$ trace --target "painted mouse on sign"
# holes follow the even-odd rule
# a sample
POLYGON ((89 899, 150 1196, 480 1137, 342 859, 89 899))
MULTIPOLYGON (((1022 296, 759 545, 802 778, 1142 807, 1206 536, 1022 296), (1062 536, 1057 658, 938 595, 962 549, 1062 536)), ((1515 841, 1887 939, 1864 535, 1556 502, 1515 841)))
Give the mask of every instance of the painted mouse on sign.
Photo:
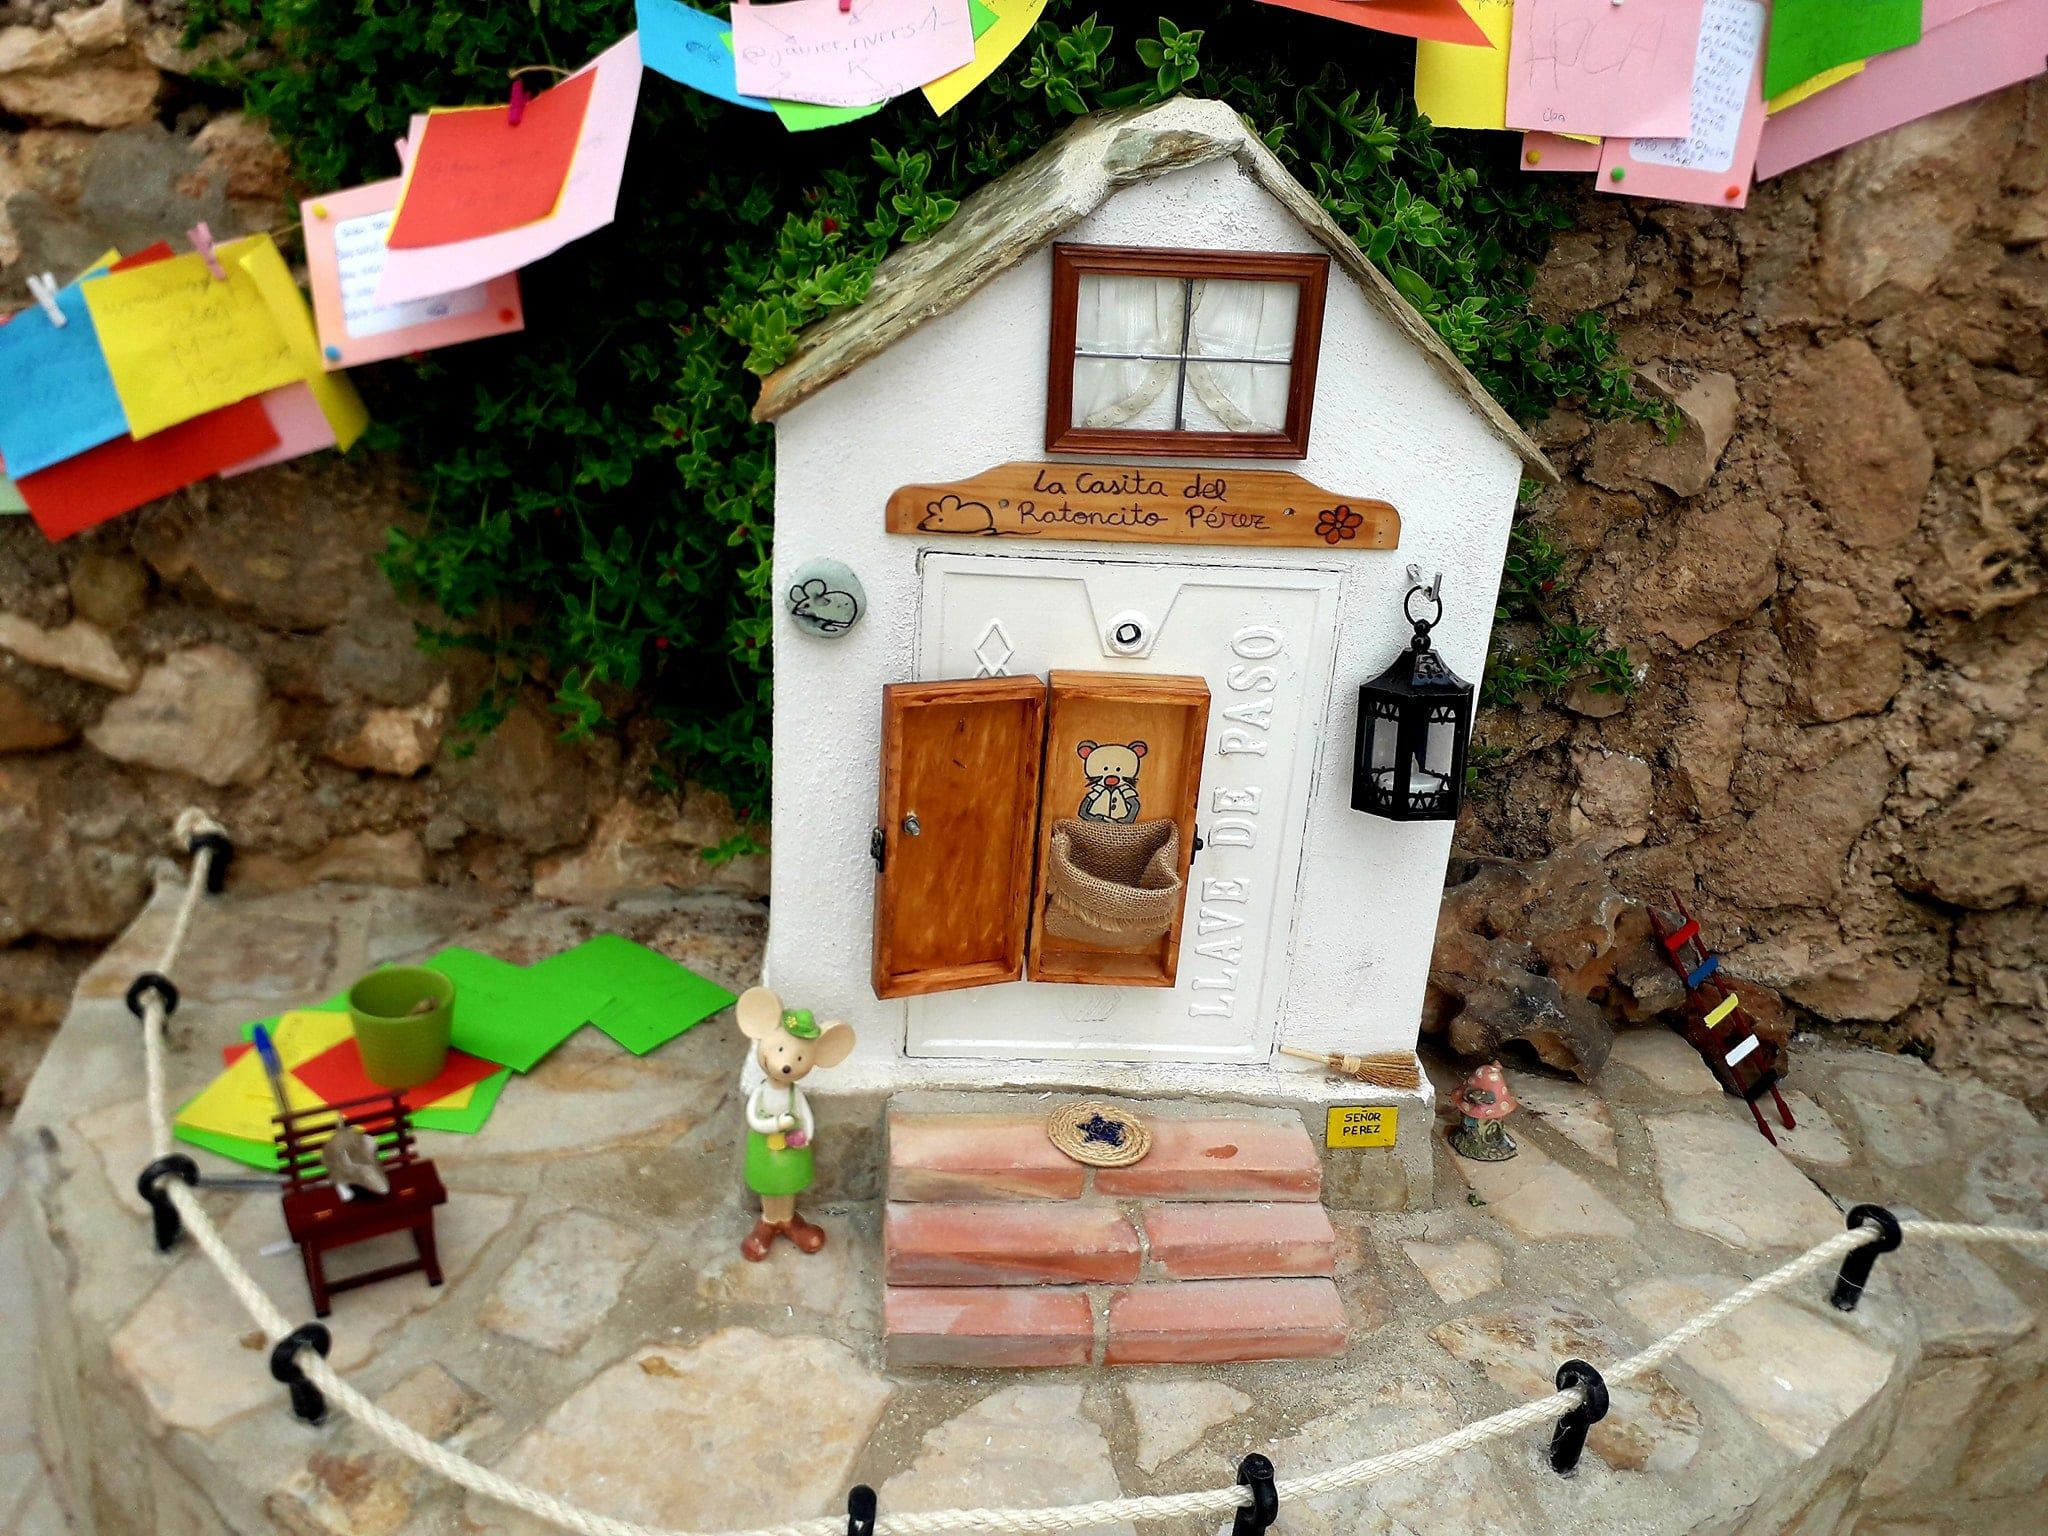
POLYGON ((804 1254, 817 1253, 827 1239, 823 1230, 796 1215, 796 1198, 812 1184, 815 1121, 799 1083, 814 1069, 843 1063, 855 1044, 854 1030, 840 1021, 819 1025, 809 1010, 785 1008, 775 991, 756 986, 740 996, 736 1011, 741 1030, 751 1043, 741 1078, 747 1131, 744 1181, 761 1200, 762 1218, 741 1245, 742 1257, 755 1262, 765 1259, 776 1238, 787 1236, 804 1254))
POLYGON ((1084 739, 1076 748, 1089 784, 1080 803, 1078 814, 1082 820, 1126 824, 1137 821, 1140 804, 1137 783, 1141 760, 1148 751, 1145 741, 1103 745, 1084 739))

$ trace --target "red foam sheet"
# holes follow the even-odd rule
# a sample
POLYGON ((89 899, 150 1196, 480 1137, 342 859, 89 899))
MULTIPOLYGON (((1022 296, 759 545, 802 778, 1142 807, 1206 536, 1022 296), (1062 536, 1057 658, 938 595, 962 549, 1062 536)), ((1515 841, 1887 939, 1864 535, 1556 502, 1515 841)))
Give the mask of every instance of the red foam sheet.
POLYGON ((46 538, 61 540, 279 446, 280 438, 259 398, 253 398, 175 425, 139 441, 125 436, 16 481, 16 487, 46 538))

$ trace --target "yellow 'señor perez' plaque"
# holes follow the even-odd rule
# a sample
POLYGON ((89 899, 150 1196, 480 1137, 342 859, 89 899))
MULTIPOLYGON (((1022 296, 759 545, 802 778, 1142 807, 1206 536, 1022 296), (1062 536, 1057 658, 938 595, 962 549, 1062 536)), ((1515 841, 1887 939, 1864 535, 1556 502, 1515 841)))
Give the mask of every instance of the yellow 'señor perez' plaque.
POLYGON ((1280 547, 1325 547, 1342 550, 1391 549, 1399 545, 1400 515, 1388 501, 1340 496, 1284 471, 1014 461, 958 482, 902 486, 888 498, 886 526, 889 532, 1025 540, 1038 539, 1280 547))

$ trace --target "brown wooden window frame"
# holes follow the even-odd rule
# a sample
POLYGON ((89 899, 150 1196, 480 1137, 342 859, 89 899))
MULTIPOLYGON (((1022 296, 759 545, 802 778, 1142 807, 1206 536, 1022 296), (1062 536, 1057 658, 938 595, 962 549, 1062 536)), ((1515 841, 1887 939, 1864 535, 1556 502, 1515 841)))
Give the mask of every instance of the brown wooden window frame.
MULTIPOLYGON (((1053 291, 1045 446, 1048 452, 1123 456, 1142 455, 1303 459, 1307 454, 1329 268, 1328 255, 1194 250, 1055 244, 1052 255, 1053 291), (1282 429, 1275 434, 1075 426, 1072 419, 1079 283, 1082 277, 1103 275, 1294 282, 1299 289, 1287 408, 1282 429)), ((1188 339, 1184 333, 1181 344, 1184 374, 1188 339)))

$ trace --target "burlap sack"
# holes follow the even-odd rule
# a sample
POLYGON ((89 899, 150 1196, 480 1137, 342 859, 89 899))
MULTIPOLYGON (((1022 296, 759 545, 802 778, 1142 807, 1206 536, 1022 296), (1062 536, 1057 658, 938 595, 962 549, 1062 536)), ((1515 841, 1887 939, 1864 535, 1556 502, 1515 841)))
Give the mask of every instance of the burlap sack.
POLYGON ((1055 937, 1119 947, 1141 947, 1167 933, 1181 900, 1177 823, 1166 819, 1123 825, 1064 818, 1054 821, 1047 883, 1046 932, 1055 937))

